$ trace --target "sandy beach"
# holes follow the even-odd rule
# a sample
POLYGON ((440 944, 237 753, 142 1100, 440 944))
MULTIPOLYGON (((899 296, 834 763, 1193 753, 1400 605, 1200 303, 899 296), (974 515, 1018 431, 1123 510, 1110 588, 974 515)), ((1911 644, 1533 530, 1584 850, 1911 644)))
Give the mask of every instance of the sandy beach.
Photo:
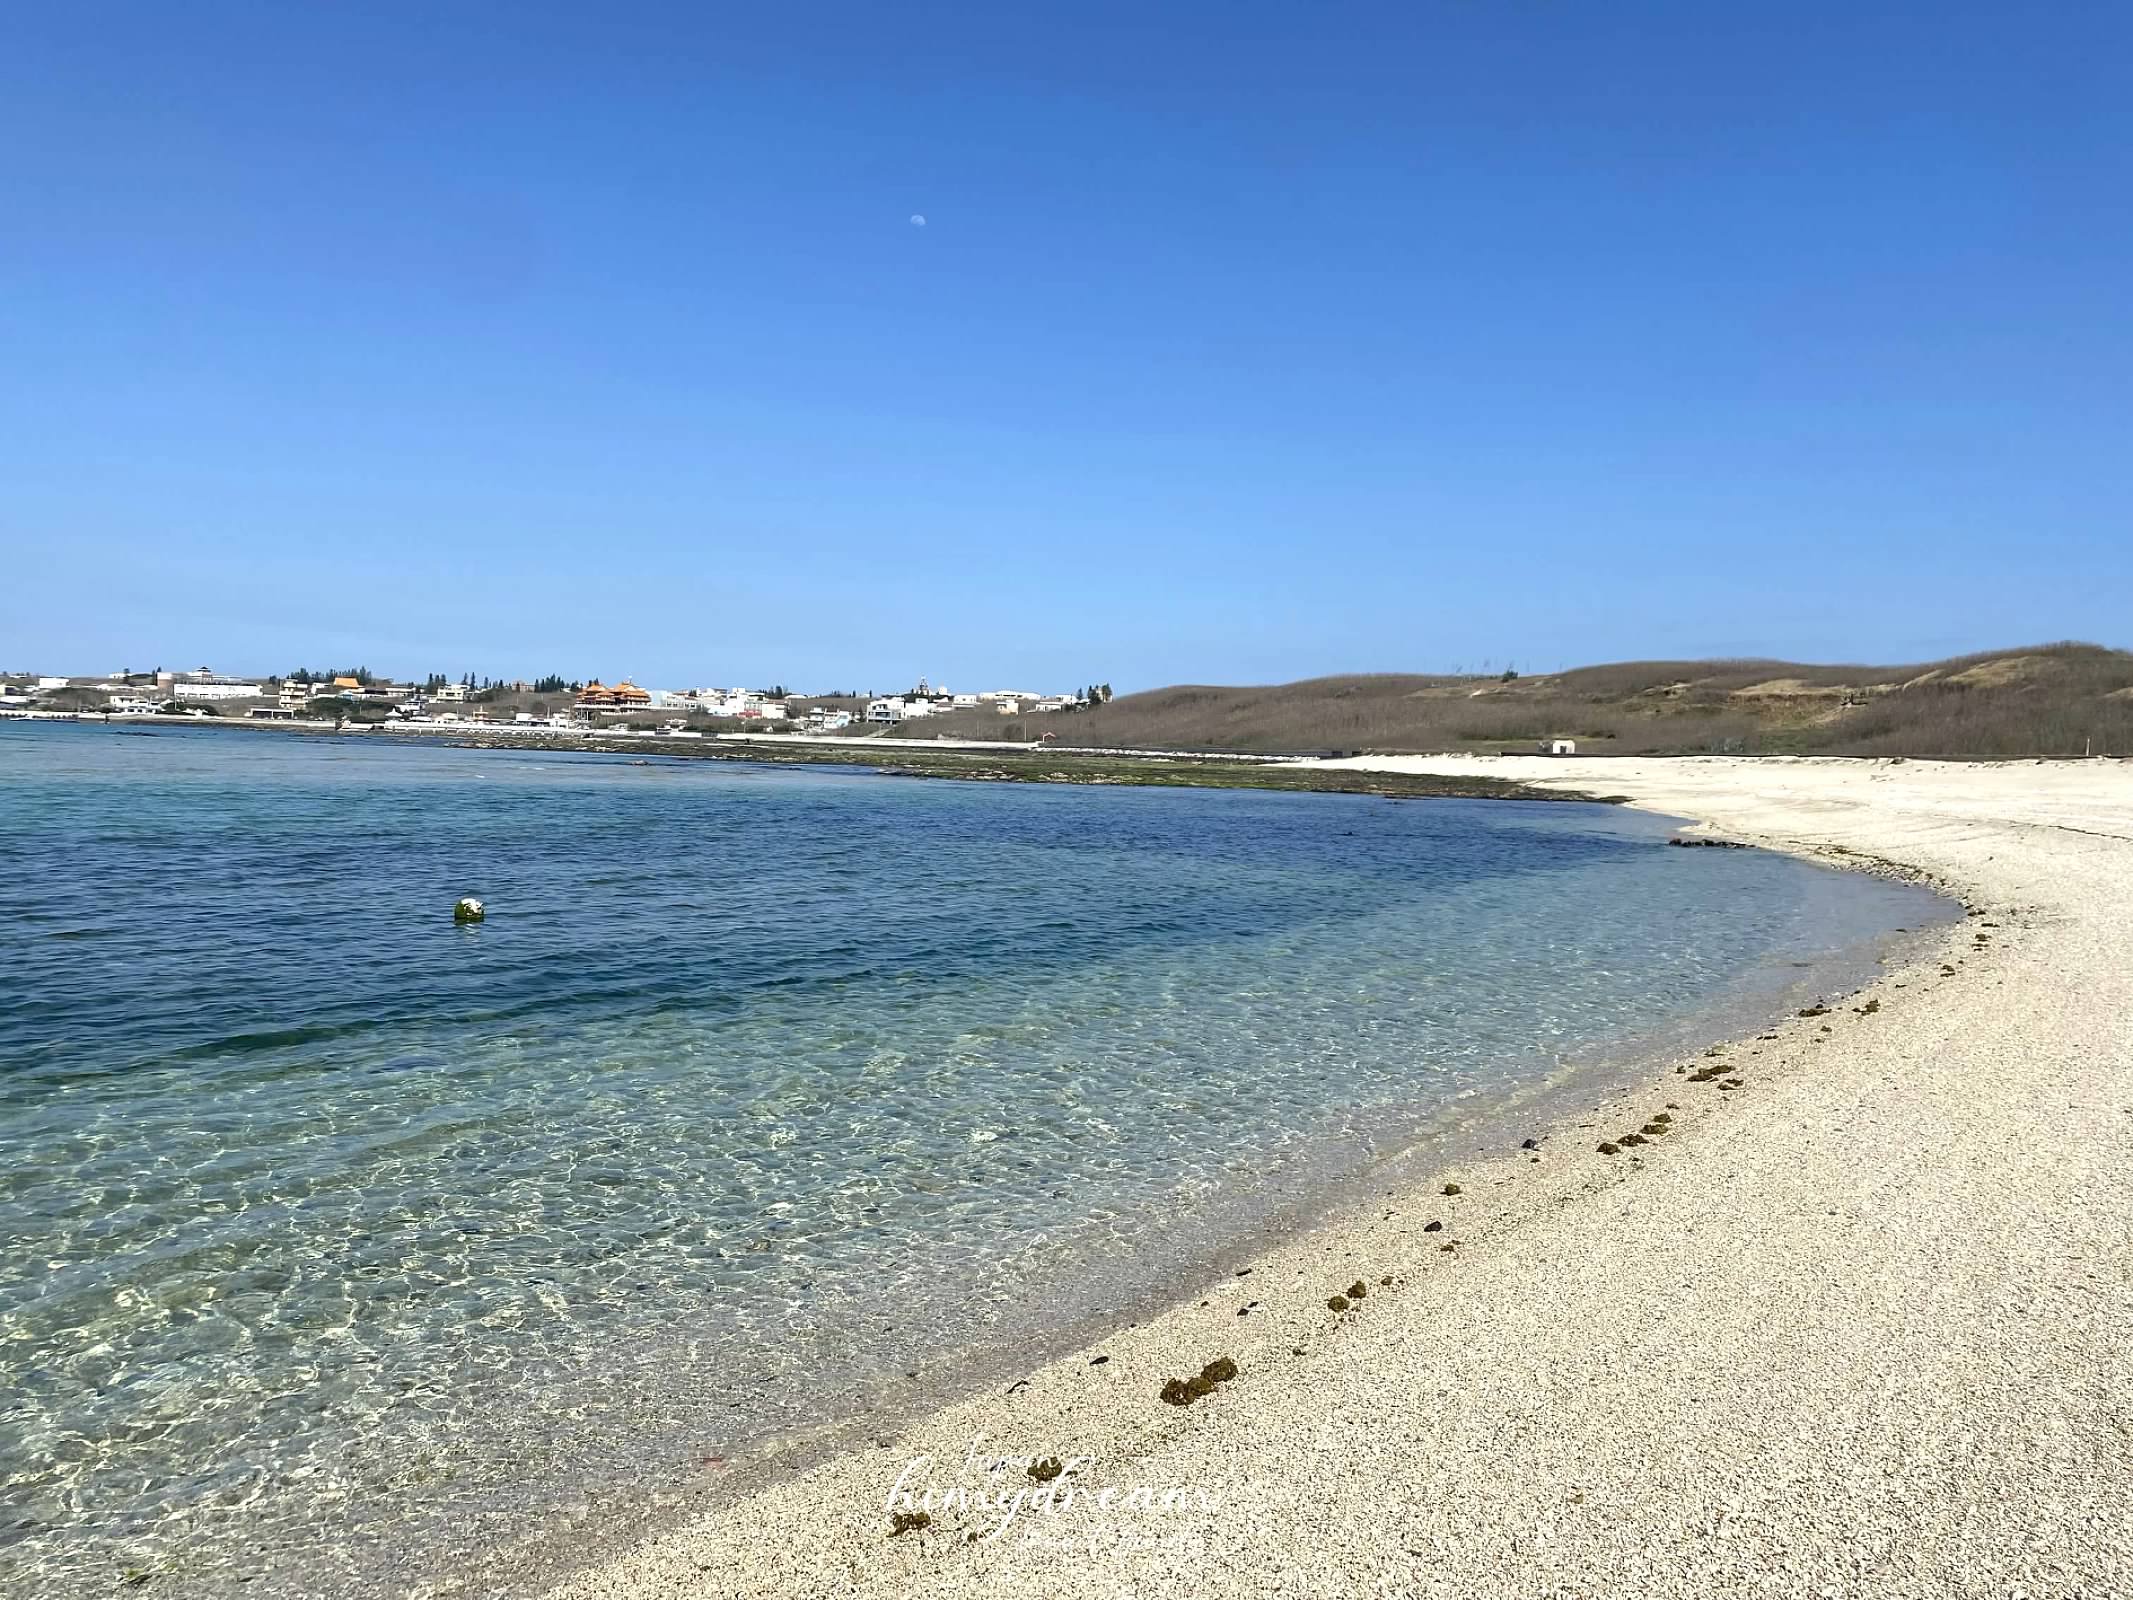
MULTIPOLYGON (((1843 1596, 2103 1596, 2133 1593, 2133 765, 2114 763, 1956 765, 1828 760, 1591 760, 1411 758, 1360 765, 1517 778, 1623 795, 1738 840, 1924 876, 1973 909, 1927 956, 1818 1014, 1658 1069, 1647 1085, 1520 1145, 1505 1138, 1331 1226, 1251 1255, 1156 1319, 723 1504, 551 1589, 555 1600, 842 1595, 1843 1596), (1237 1371, 1189 1406, 1164 1404, 1158 1391, 1226 1356, 1237 1371), (1049 1458, 1063 1469, 1040 1484, 1027 1464, 1049 1458)), ((502 1556, 452 1585, 466 1592, 529 1592, 502 1556)))

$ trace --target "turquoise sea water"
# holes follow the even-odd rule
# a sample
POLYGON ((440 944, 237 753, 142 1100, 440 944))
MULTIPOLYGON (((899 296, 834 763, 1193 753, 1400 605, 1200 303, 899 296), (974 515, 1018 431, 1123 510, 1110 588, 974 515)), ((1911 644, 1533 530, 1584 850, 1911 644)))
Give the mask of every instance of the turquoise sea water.
POLYGON ((134 1567, 176 1592, 265 1592, 345 1569, 317 1592, 359 1593, 385 1539, 419 1551, 424 1528, 512 1538, 525 1511, 618 1473, 698 1460, 835 1410, 952 1350, 1125 1303, 1160 1283, 1188 1215, 1195 1247, 1242 1236, 1297 1194, 1392 1147, 1454 1106, 1779 984, 1804 962, 1936 914, 1922 893, 1754 852, 1665 850, 1665 820, 1604 806, 953 783, 710 762, 462 750, 353 738, 0 723, 0 1591, 101 1594, 134 1567), (453 924, 459 894, 488 901, 486 924, 453 924))

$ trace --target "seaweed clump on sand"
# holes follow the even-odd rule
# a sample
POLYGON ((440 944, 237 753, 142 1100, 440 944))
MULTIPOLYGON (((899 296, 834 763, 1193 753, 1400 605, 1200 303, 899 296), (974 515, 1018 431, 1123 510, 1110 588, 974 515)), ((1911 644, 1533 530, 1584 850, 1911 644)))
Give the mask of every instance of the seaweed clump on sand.
POLYGON ((1223 1355, 1210 1362, 1195 1376, 1189 1379, 1170 1378, 1159 1391, 1159 1397, 1167 1404, 1184 1407, 1215 1392, 1219 1385, 1235 1377, 1238 1369, 1233 1359, 1223 1355))
POLYGON ((1368 1286, 1364 1280, 1358 1279, 1346 1291, 1347 1298, 1354 1301, 1366 1298, 1368 1293, 1368 1286))
POLYGON ((891 1517, 890 1537, 894 1537, 910 1532, 923 1530, 931 1525, 932 1521, 930 1514, 924 1511, 894 1512, 891 1517))
POLYGON ((1027 1470, 1029 1477, 1039 1483, 1048 1483, 1059 1477, 1064 1469, 1063 1464, 1056 1456, 1031 1462, 1027 1470))
POLYGON ((1597 1147, 1597 1153, 1610 1156, 1620 1153, 1620 1147, 1614 1141, 1603 1141, 1597 1147))
POLYGON ((1442 1194, 1446 1196, 1455 1196, 1463 1193, 1461 1185, 1455 1182, 1447 1182, 1442 1189, 1442 1194))
POLYGON ((1327 1309, 1335 1313, 1341 1313, 1349 1309, 1350 1303, 1346 1297, 1338 1293, 1329 1297, 1326 1302, 1327 1309))

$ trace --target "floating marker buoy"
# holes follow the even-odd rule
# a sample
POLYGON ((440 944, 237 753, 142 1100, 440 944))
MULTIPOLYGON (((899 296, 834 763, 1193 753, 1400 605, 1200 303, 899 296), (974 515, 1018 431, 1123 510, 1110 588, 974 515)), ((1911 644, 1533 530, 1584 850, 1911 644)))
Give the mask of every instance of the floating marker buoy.
POLYGON ((454 908, 454 921, 460 923, 481 922, 485 917, 485 907, 481 900, 465 896, 457 901, 454 908))

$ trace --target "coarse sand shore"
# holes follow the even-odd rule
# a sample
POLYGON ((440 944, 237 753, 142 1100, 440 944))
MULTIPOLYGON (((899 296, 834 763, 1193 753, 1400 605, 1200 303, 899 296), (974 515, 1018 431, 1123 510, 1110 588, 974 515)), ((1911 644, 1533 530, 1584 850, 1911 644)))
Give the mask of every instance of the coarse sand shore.
MULTIPOLYGON (((1845 861, 1895 863, 1936 881, 1974 909, 1929 956, 1828 1010, 1673 1068, 1521 1152, 1506 1142, 1339 1223, 1254 1253, 1156 1319, 828 1461, 792 1472, 562 1581, 554 1600, 861 1595, 1615 1597, 1620 1596, 2133 1596, 2133 765, 1401 757, 1375 766, 1514 777, 1612 792, 1740 838, 1845 861), (1227 1355, 1238 1371, 1188 1407, 1159 1401, 1162 1385, 1227 1355), (1666 1130, 1608 1156, 1596 1146, 1645 1127, 1666 1130), (1065 1470, 1040 1486, 1026 1462, 1049 1456, 1065 1470), (931 1521, 893 1533, 892 1511, 931 1521)), ((476 1567, 452 1587, 521 1594, 533 1574, 476 1567)))

